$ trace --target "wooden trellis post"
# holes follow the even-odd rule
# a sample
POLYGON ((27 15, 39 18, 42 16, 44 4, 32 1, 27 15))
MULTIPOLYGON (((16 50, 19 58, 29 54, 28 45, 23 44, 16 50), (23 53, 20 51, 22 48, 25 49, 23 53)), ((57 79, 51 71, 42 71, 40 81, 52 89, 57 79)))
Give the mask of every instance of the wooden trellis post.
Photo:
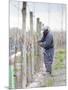
POLYGON ((37 71, 37 65, 38 67, 37 62, 37 32, 35 32, 34 35, 34 72, 36 75, 37 71))
MULTIPOLYGON (((38 40, 42 39, 41 38, 41 21, 39 21, 39 25, 38 29, 39 27, 38 31, 39 35, 38 33, 38 40)), ((39 47, 39 55, 39 56, 41 60, 41 56, 40 55, 41 55, 40 50, 41 52, 41 47, 39 47)))
POLYGON ((34 37, 32 36, 34 36, 33 32, 34 34, 33 29, 33 14, 34 13, 30 12, 30 26, 31 38, 31 48, 32 46, 31 52, 32 56, 31 54, 32 58, 31 56, 32 62, 32 76, 34 73, 34 37))
MULTIPOLYGON (((37 28, 38 36, 38 40, 42 39, 41 38, 41 23, 39 19, 38 24, 38 30, 37 28)), ((41 48, 42 47, 38 46, 38 50, 39 58, 38 56, 39 61, 38 59, 39 67, 39 71, 41 67, 41 48)))
POLYGON ((23 54, 22 67, 22 88, 26 88, 27 82, 27 78, 26 71, 27 73, 26 69, 27 70, 26 66, 27 68, 26 62, 27 64, 26 57, 26 2, 23 2, 22 13, 22 19, 23 17, 22 22, 23 24, 22 25, 23 37, 23 54))
MULTIPOLYGON (((40 47, 39 46, 40 57, 40 61, 39 59, 40 63, 40 68, 42 68, 43 64, 43 52, 42 54, 43 49, 40 47)), ((41 34, 42 26, 42 22, 39 22, 39 37, 41 40, 41 34)))
POLYGON ((15 88, 17 88, 17 82, 18 80, 17 73, 16 73, 18 68, 17 67, 16 57, 17 59, 16 55, 17 51, 17 35, 16 33, 16 37, 15 40, 16 38, 15 43, 15 51, 14 64, 14 74, 15 84, 15 88))
POLYGON ((28 77, 27 75, 28 85, 32 80, 32 75, 34 70, 32 69, 34 69, 33 64, 34 64, 33 51, 34 47, 33 49, 33 35, 32 37, 33 33, 33 13, 32 12, 28 13, 30 14, 30 30, 29 37, 29 41, 28 45, 29 51, 27 55, 28 55, 28 62, 27 63, 28 67, 27 65, 28 69, 27 67, 28 77))
MULTIPOLYGON (((39 27, 40 23, 39 25, 40 20, 41 19, 37 18, 37 42, 39 40, 40 34, 40 30, 39 32, 40 26, 39 27)), ((40 67, 39 66, 39 61, 40 57, 39 59, 40 55, 39 48, 40 48, 37 44, 37 65, 38 63, 37 68, 37 70, 38 72, 40 67)))

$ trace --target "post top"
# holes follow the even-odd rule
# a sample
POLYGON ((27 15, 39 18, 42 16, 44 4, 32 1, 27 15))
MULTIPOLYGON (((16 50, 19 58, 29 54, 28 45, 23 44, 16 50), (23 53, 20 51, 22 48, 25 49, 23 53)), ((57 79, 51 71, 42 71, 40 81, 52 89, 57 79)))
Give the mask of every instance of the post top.
POLYGON ((26 9, 26 4, 27 4, 24 0, 22 7, 23 5, 22 11, 26 9))

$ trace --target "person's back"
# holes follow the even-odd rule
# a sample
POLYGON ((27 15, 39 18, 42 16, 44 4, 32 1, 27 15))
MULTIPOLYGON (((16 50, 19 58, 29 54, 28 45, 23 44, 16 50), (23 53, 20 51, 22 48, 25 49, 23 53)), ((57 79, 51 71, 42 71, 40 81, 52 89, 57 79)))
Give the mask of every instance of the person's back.
POLYGON ((48 33, 43 42, 44 42, 44 45, 46 41, 46 45, 43 47, 47 50, 55 47, 54 46, 53 36, 51 32, 48 32, 48 33))
POLYGON ((46 29, 47 30, 44 30, 42 39, 39 41, 39 45, 44 48, 44 61, 46 69, 46 72, 49 72, 51 75, 51 70, 52 72, 51 68, 53 60, 54 52, 54 47, 53 36, 51 32, 46 29))

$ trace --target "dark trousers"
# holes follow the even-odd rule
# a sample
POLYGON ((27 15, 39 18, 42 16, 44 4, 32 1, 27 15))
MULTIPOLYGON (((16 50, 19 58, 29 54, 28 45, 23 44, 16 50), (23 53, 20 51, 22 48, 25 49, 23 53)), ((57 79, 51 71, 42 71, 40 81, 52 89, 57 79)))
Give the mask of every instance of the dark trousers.
POLYGON ((46 57, 44 54, 44 62, 46 70, 46 72, 47 72, 51 73, 52 71, 52 61, 54 60, 50 60, 47 58, 46 57))
POLYGON ((50 62, 46 63, 45 61, 45 65, 46 71, 47 72, 51 73, 52 71, 52 64, 50 62))

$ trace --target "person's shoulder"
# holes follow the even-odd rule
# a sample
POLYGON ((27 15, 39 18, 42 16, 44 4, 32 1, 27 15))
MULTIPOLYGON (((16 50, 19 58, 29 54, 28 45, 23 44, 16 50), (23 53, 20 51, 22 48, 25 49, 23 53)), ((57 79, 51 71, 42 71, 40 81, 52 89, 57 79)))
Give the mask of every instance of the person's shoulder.
POLYGON ((48 33, 48 37, 52 38, 53 36, 53 35, 51 31, 48 33))
POLYGON ((51 31, 49 31, 48 34, 50 36, 52 36, 53 35, 51 31))

